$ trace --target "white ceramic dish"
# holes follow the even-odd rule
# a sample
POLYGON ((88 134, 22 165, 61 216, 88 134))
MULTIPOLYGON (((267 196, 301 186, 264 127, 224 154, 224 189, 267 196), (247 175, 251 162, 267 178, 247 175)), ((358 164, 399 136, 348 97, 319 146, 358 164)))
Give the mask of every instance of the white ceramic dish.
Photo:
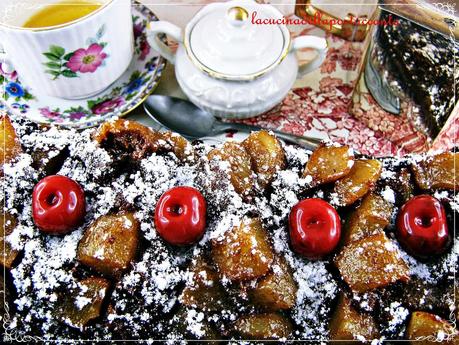
POLYGON ((184 33, 179 27, 167 22, 152 22, 148 38, 151 44, 168 60, 176 65, 175 70, 177 79, 184 92, 193 103, 219 117, 228 118, 247 118, 260 114, 272 108, 285 97, 297 78, 318 68, 324 60, 327 52, 327 43, 325 39, 313 36, 302 36, 292 39, 286 25, 281 23, 282 14, 271 5, 259 4, 250 0, 235 0, 223 3, 213 3, 206 6, 187 24, 184 33), (317 51, 316 57, 308 63, 299 67, 295 51, 302 48, 311 48, 317 51), (180 43, 176 54, 160 41, 157 36, 165 33, 180 43))

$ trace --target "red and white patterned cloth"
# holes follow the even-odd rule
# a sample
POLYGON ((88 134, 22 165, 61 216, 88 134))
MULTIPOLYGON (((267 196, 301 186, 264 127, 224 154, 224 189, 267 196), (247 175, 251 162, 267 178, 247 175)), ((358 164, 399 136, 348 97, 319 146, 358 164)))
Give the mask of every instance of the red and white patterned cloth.
MULTIPOLYGON (((415 126, 419 115, 416 106, 410 102, 402 102, 402 115, 395 116, 381 109, 358 79, 359 64, 363 56, 363 43, 350 42, 322 31, 314 27, 294 27, 290 28, 293 36, 308 34, 326 36, 329 46, 327 57, 320 69, 298 80, 284 101, 278 106, 260 117, 244 120, 243 122, 270 128, 275 128, 300 135, 327 138, 335 142, 348 144, 362 153, 377 156, 401 155, 412 152, 424 152, 430 150, 448 150, 457 144, 459 137, 459 113, 452 114, 447 124, 434 142, 415 126), (355 91, 355 87, 360 87, 360 92, 355 91)), ((301 55, 299 60, 307 59, 301 55)))

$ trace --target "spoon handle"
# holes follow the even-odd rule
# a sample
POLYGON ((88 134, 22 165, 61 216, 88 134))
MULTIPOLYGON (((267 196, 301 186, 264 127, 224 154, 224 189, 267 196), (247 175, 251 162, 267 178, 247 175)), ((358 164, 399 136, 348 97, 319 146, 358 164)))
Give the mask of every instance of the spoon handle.
POLYGON ((310 150, 313 150, 318 147, 321 142, 321 140, 315 138, 309 137, 300 136, 288 133, 283 132, 273 129, 268 129, 257 126, 249 125, 238 123, 228 123, 219 121, 218 126, 220 130, 226 130, 231 129, 250 133, 252 131, 267 130, 271 131, 276 134, 276 136, 288 142, 296 144, 310 150))

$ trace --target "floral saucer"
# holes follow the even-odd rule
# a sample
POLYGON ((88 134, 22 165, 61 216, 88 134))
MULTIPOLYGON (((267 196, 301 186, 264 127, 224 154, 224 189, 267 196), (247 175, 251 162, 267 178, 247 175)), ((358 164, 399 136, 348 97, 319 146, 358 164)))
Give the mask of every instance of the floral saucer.
POLYGON ((159 81, 166 62, 157 52, 150 48, 146 38, 147 23, 151 21, 158 21, 157 17, 146 7, 134 1, 132 6, 134 39, 134 56, 127 70, 110 86, 99 94, 84 99, 74 100, 68 100, 50 96, 42 95, 21 82, 21 77, 16 72, 4 73, 0 62, 0 83, 2 91, 0 95, 0 103, 15 116, 26 117, 35 122, 48 124, 52 123, 67 127, 84 128, 93 126, 110 118, 123 116, 141 104, 146 97, 153 92, 159 81))

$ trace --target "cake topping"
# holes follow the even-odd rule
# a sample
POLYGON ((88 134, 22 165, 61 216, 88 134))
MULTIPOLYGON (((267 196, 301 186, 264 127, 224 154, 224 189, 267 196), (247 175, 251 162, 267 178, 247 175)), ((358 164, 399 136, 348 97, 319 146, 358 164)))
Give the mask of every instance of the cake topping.
POLYGON ((409 270, 392 241, 388 239, 384 233, 367 237, 351 243, 344 248, 335 260, 336 265, 340 272, 342 277, 352 290, 361 293, 386 286, 397 281, 402 281, 407 282, 409 279, 409 270))
POLYGON ((171 189, 162 195, 157 204, 155 210, 155 225, 158 232, 161 237, 170 244, 179 245, 188 245, 193 243, 200 239, 205 231, 206 223, 206 201, 202 195, 196 188, 180 186, 171 189))
POLYGON ((341 233, 341 223, 339 215, 333 207, 323 200, 315 198, 302 200, 293 207, 289 217, 290 233, 290 239, 294 251, 307 258, 312 260, 321 258, 333 252, 339 242, 341 233))
POLYGON ((67 177, 58 175, 52 175, 44 178, 34 187, 32 199, 32 208, 34 221, 38 228, 44 232, 52 234, 64 234, 74 229, 83 222, 86 211, 86 207, 84 191, 78 183, 67 177))
POLYGON ((397 236, 399 240, 409 252, 419 257, 427 257, 440 254, 445 250, 449 241, 449 235, 445 210, 441 203, 436 199, 428 195, 418 195, 403 205, 398 215, 397 222, 397 236))
POLYGON ((354 157, 353 150, 346 146, 342 146, 338 147, 331 145, 330 146, 322 145, 313 152, 307 163, 303 173, 303 177, 311 176, 311 183, 313 180, 315 184, 320 184, 333 182, 347 175, 350 171, 354 164, 354 157))
POLYGON ((0 115, 0 139, 4 146, 1 152, 0 157, 0 161, 2 164, 10 161, 14 158, 22 151, 20 143, 14 128, 10 120, 7 116, 0 115))
POLYGON ((222 275, 232 281, 246 281, 264 276, 269 270, 274 256, 273 252, 269 244, 268 236, 259 219, 253 218, 246 218, 239 225, 231 229, 223 241, 214 241, 212 248, 212 257, 222 275))
MULTIPOLYGON (((422 262, 408 254, 395 238, 395 219, 401 205, 419 193, 433 193, 444 206, 448 222, 452 222, 458 202, 453 190, 440 185, 431 178, 433 172, 451 176, 453 165, 440 164, 423 169, 437 186, 434 191, 421 191, 413 172, 416 165, 429 163, 426 155, 369 160, 342 149, 337 157, 342 176, 333 181, 318 184, 316 173, 325 178, 328 173, 324 164, 303 175, 312 152, 280 142, 270 133, 253 133, 250 140, 225 146, 196 142, 191 144, 179 136, 169 133, 157 133, 125 120, 114 121, 100 129, 79 131, 40 127, 23 120, 12 120, 12 125, 21 144, 21 152, 4 165, 4 175, 0 180, 5 191, 2 201, 5 211, 5 248, 11 249, 4 264, 9 265, 14 291, 6 333, 37 336, 46 340, 58 338, 125 339, 203 340, 220 339, 236 340, 250 338, 327 340, 342 333, 361 340, 403 338, 411 313, 425 309, 447 320, 453 300, 452 280, 457 263, 458 243, 444 254, 422 262), (336 261, 329 255, 313 262, 295 252, 289 238, 289 214, 298 200, 318 198, 333 204, 337 213, 346 220, 342 229, 345 248, 338 247, 336 261), (32 189, 41 178, 56 173, 76 181, 85 191, 87 211, 83 224, 64 236, 45 236, 34 224, 32 216, 32 189), (163 240, 153 216, 162 194, 177 186, 193 188, 201 193, 207 206, 205 232, 192 246, 171 246, 163 240), (330 332, 330 321, 339 295, 347 298, 346 308, 354 317, 344 324, 338 317, 337 329, 372 319, 379 333, 347 328, 348 332, 330 332), (142 140, 153 141, 137 146, 142 140), (96 133, 103 134, 98 142, 96 133)), ((340 145, 327 145, 331 152, 340 145)))
POLYGON ((343 206, 347 206, 352 204, 367 194, 373 187, 380 176, 382 169, 382 163, 373 159, 358 159, 354 164, 347 175, 337 181, 335 185, 334 191, 337 195, 338 205, 343 206))
POLYGON ((77 257, 80 262, 103 274, 114 277, 119 277, 122 272, 126 270, 135 256, 139 240, 139 223, 132 213, 124 212, 116 214, 110 214, 100 217, 88 227, 78 245, 77 257))

